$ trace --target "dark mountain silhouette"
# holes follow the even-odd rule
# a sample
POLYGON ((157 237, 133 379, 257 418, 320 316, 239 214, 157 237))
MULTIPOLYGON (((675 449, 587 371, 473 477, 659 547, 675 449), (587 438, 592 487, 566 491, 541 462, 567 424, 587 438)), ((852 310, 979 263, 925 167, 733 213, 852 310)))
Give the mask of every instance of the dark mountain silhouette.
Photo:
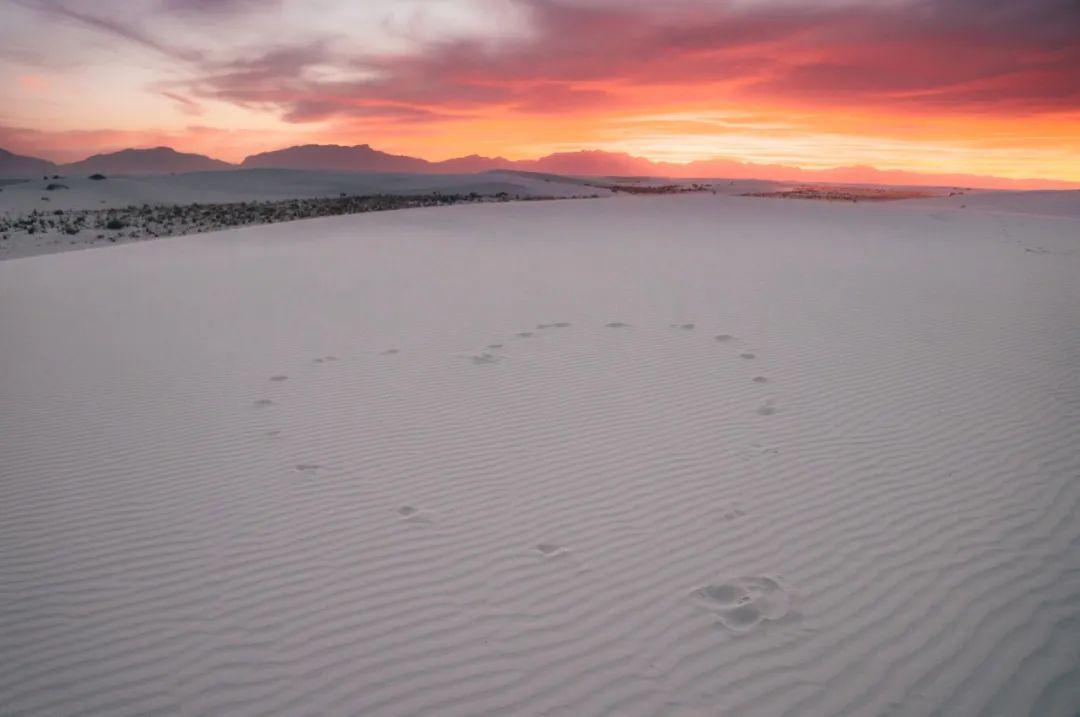
POLYGON ((117 152, 94 155, 84 160, 60 166, 61 173, 76 175, 88 175, 94 173, 111 174, 161 174, 236 169, 235 165, 199 154, 181 153, 169 147, 157 147, 145 149, 125 149, 117 152))
POLYGON ((326 171, 465 174, 504 170, 596 177, 648 177, 754 179, 800 182, 974 187, 1008 189, 1076 189, 1080 184, 1033 179, 1012 179, 965 174, 939 174, 880 169, 866 166, 853 166, 814 170, 782 165, 749 163, 723 158, 696 161, 685 164, 657 162, 627 154, 595 150, 555 153, 536 159, 520 160, 474 155, 434 162, 419 158, 382 152, 364 144, 352 146, 308 144, 252 155, 236 165, 201 155, 176 152, 173 148, 127 149, 112 153, 95 155, 79 162, 58 166, 46 160, 20 156, 0 149, 0 178, 30 178, 54 173, 75 175, 104 174, 157 174, 256 168, 279 168, 326 171))
POLYGON ((17 155, 0 148, 0 178, 11 178, 16 179, 40 177, 49 174, 57 174, 57 167, 54 163, 40 158, 17 155))
POLYGON ((491 158, 473 154, 468 156, 430 163, 431 171, 439 173, 460 173, 464 174, 484 172, 499 168, 510 168, 516 163, 501 157, 491 158))
POLYGON ((418 173, 433 172, 432 164, 422 159, 385 153, 364 144, 353 146, 327 145, 308 145, 296 146, 249 156, 241 164, 241 168, 282 168, 315 170, 418 173))
POLYGON ((862 166, 841 167, 822 170, 811 170, 782 165, 747 163, 725 158, 695 161, 685 164, 657 162, 627 154, 596 150, 556 153, 532 160, 510 160, 500 157, 492 158, 475 155, 436 162, 413 157, 385 153, 364 144, 355 146, 323 145, 304 145, 250 156, 243 161, 241 167, 280 168, 347 171, 431 173, 475 173, 502 169, 555 174, 603 177, 651 176, 656 177, 756 179, 802 182, 867 183, 933 186, 959 186, 1013 189, 1055 188, 1069 189, 1078 187, 1075 183, 1002 178, 963 174, 938 174, 879 169, 862 166))

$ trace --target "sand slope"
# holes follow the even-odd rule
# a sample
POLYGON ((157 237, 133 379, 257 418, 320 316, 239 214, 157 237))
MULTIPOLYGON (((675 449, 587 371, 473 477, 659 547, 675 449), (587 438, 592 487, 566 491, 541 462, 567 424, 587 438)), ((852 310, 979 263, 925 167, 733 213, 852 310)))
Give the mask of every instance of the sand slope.
POLYGON ((1080 223, 1077 219, 899 205, 843 205, 696 195, 454 207, 314 220, 0 263, 0 581, 0 713, 8 714, 719 715, 1074 715, 1080 706, 1080 223))
POLYGON ((0 192, 0 211, 16 213, 62 209, 91 209, 144 204, 178 204, 276 200, 303 197, 335 196, 340 193, 357 194, 408 194, 437 192, 495 194, 502 191, 527 196, 568 196, 587 193, 609 194, 604 190, 584 186, 580 180, 562 177, 560 181, 545 181, 511 173, 444 175, 332 172, 278 169, 251 169, 145 176, 111 176, 101 182, 80 177, 31 181, 4 186, 0 192), (52 182, 68 186, 65 190, 48 191, 44 188, 52 182))

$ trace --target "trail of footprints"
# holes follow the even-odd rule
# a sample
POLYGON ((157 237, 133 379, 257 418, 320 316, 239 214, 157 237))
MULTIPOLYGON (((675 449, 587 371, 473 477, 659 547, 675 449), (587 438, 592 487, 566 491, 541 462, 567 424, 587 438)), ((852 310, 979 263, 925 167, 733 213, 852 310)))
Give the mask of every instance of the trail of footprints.
MULTIPOLYGON (((790 593, 777 578, 768 576, 742 576, 703 586, 693 591, 691 597, 698 605, 716 616, 719 625, 735 633, 744 633, 764 623, 782 619, 790 612, 790 593)), ((438 522, 435 512, 410 505, 404 505, 394 509, 399 521, 406 524, 429 525, 438 522)), ((507 344, 495 342, 487 345, 484 351, 468 357, 475 366, 499 363, 503 357, 500 353, 507 344)), ((545 561, 570 555, 569 548, 553 543, 544 542, 535 545, 534 550, 545 561)), ((538 331, 571 328, 569 321, 536 324, 536 330, 527 330, 515 333, 517 339, 535 339, 538 331)), ((324 466, 314 463, 298 463, 293 468, 294 472, 314 478, 324 466)), ((771 416, 779 412, 772 400, 767 400, 755 410, 758 416, 771 416)), ((670 323, 669 328, 679 332, 692 332, 697 329, 695 323, 670 323)), ((739 338, 727 333, 713 336, 716 342, 729 345, 738 344, 739 338)), ((612 321, 603 325, 605 329, 618 330, 631 329, 633 325, 620 321, 612 321)), ((252 403, 256 409, 265 409, 277 404, 272 398, 259 398, 252 403)), ((734 520, 747 515, 742 509, 736 508, 723 513, 724 520, 734 520)), ((338 357, 330 355, 313 358, 313 363, 322 364, 340 361, 338 357)), ((269 377, 271 383, 280 384, 290 379, 289 375, 277 374, 269 377)), ((756 359, 756 354, 744 350, 736 356, 747 362, 756 359)), ((394 356, 402 353, 397 347, 378 352, 382 356, 394 356)), ((279 429, 262 432, 265 437, 278 438, 283 432, 279 429)), ((750 379, 757 384, 767 384, 769 378, 759 375, 750 379)))

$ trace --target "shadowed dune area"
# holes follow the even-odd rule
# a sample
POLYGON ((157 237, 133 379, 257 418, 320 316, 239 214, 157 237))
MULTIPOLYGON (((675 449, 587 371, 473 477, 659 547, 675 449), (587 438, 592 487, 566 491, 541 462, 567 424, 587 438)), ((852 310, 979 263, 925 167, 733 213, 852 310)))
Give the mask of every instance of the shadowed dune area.
POLYGON ((1080 219, 1074 193, 992 194, 883 202, 813 202, 692 193, 438 207, 320 218, 0 262, 0 435, 0 711, 7 715, 142 714, 531 715, 1074 715, 1080 706, 1080 219))

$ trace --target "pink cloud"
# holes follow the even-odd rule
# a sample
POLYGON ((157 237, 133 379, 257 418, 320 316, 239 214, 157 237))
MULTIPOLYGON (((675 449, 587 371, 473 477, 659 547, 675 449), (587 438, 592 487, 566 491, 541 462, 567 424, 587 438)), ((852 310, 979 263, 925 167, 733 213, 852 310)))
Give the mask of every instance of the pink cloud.
POLYGON ((1036 111, 1056 107, 1075 107, 1080 99, 1080 45, 1062 27, 1076 22, 1079 12, 1059 0, 1032 0, 1020 8, 995 0, 923 1, 900 5, 816 8, 807 6, 734 10, 729 4, 703 4, 695 10, 664 14, 648 7, 578 6, 553 0, 528 0, 534 23, 533 38, 494 45, 475 39, 431 43, 416 52, 396 55, 344 54, 323 43, 268 48, 258 57, 202 66, 202 73, 189 89, 194 94, 244 105, 276 106, 287 121, 305 122, 348 113, 370 114, 370 106, 407 105, 417 112, 498 106, 528 113, 619 106, 614 86, 645 88, 656 85, 730 86, 734 97, 743 96, 776 103, 791 100, 823 105, 842 104, 919 109, 1036 111), (304 71, 319 64, 369 73, 372 79, 342 83, 307 79, 304 71))

